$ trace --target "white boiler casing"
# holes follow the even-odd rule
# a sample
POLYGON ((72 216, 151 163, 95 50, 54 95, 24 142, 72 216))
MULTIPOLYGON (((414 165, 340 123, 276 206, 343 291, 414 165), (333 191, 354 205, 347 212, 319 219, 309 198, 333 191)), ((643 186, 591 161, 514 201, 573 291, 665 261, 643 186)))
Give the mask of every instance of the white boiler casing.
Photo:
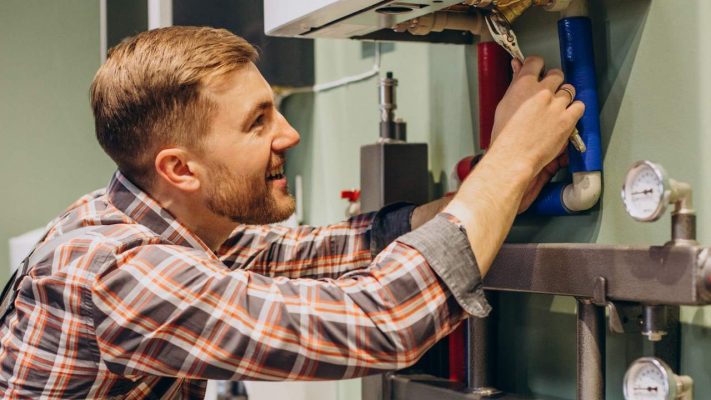
POLYGON ((283 0, 264 0, 265 33, 272 36, 304 37, 313 38, 350 38, 362 36, 383 29, 391 28, 399 23, 461 3, 461 0, 427 0, 405 1, 351 0, 313 0, 305 1, 283 0))

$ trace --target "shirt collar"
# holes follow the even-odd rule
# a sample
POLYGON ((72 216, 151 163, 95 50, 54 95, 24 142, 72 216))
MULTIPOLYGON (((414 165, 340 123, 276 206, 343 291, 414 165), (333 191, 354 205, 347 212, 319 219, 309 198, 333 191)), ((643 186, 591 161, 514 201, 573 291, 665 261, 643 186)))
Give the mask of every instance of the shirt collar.
POLYGON ((212 257, 218 259, 210 248, 198 237, 180 222, 148 194, 135 185, 119 171, 116 171, 108 184, 106 194, 108 201, 127 216, 137 223, 147 227, 169 243, 193 248, 204 251, 212 257))

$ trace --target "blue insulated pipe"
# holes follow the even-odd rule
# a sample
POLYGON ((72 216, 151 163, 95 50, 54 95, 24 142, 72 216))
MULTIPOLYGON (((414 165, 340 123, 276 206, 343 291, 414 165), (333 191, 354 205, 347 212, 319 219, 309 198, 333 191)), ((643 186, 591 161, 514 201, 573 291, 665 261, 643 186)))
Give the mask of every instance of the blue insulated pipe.
MULTIPOLYGON (((568 82, 576 88, 576 100, 581 100, 585 105, 585 111, 577 126, 579 133, 587 148, 585 153, 578 152, 572 145, 568 144, 569 169, 570 173, 597 171, 602 171, 601 142, 597 88, 592 40, 592 28, 590 18, 582 16, 562 18, 558 23, 558 27, 562 68, 568 82)), ((530 208, 529 213, 540 215, 567 215, 573 213, 563 205, 563 191, 568 183, 551 183, 544 188, 539 196, 530 208)))
POLYGON ((563 205, 562 193, 565 187, 569 183, 563 182, 557 182, 553 183, 550 183, 543 188, 535 201, 529 208, 526 213, 536 215, 547 215, 554 216, 567 215, 572 213, 563 205))
POLYGON ((584 153, 577 152, 570 144, 567 149, 570 162, 569 168, 572 173, 584 171, 602 171, 600 126, 595 64, 593 49, 591 20, 587 17, 579 16, 561 19, 558 23, 558 27, 562 68, 569 83, 576 88, 576 100, 581 100, 585 105, 585 111, 577 126, 579 132, 588 150, 584 153))

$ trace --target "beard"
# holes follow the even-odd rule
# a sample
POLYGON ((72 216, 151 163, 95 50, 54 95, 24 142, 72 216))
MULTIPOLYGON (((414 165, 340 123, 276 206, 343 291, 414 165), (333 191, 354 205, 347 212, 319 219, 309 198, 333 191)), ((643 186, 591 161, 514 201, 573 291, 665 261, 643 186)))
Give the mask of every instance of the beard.
POLYGON ((231 172, 225 165, 215 163, 210 166, 212 175, 206 191, 206 205, 210 211, 220 216, 228 218, 233 222, 258 225, 279 222, 288 218, 295 211, 295 202, 293 198, 288 192, 284 192, 279 198, 273 193, 273 189, 264 175, 260 176, 239 175, 231 172))

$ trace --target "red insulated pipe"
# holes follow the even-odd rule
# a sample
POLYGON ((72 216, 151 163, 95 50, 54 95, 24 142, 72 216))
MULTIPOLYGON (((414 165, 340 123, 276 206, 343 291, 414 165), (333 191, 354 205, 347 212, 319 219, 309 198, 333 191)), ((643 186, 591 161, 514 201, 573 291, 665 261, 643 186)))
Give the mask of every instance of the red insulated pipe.
POLYGON ((449 357, 448 361, 449 365, 449 380, 460 382, 466 382, 466 357, 465 352, 466 324, 462 322, 448 337, 448 347, 449 357))
POLYGON ((481 42, 477 45, 478 61, 479 112, 480 149, 486 150, 490 145, 496 107, 504 95, 511 81, 511 56, 500 46, 494 42, 481 42))

